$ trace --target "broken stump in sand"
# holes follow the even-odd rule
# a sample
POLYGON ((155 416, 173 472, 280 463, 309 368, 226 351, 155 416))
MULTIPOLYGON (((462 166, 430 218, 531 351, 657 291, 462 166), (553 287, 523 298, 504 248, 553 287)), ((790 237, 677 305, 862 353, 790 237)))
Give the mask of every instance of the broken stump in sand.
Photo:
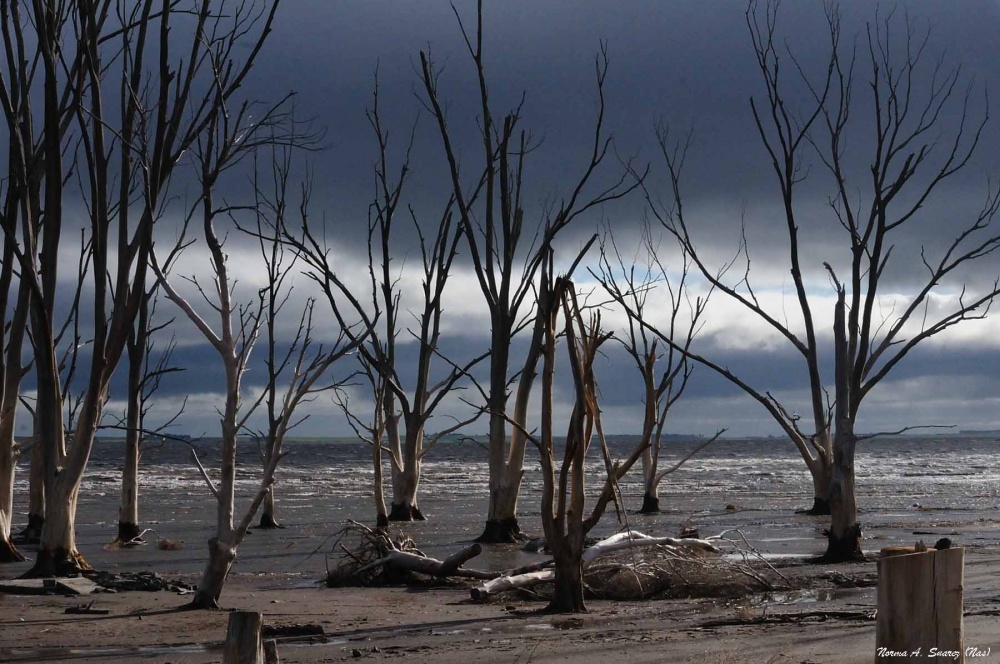
POLYGON ((963 596, 964 548, 918 551, 911 547, 887 547, 878 561, 878 581, 876 651, 875 661, 880 663, 938 661, 945 656, 949 661, 964 662, 963 639, 963 596))
POLYGON ((263 617, 261 613, 249 611, 234 611, 230 613, 226 638, 224 649, 223 664, 265 664, 262 636, 263 617))

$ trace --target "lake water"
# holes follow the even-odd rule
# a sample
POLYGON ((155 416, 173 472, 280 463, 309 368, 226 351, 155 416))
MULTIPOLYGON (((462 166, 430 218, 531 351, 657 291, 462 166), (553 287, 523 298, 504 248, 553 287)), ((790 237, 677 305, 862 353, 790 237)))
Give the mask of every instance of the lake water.
MULTIPOLYGON (((685 524, 697 525, 704 537, 737 527, 759 551, 775 555, 797 555, 822 552, 827 518, 794 514, 812 504, 811 481, 798 452, 783 439, 718 440, 665 479, 660 490, 662 513, 648 517, 632 513, 642 503, 638 466, 621 483, 630 526, 654 535, 674 535, 685 524)), ((945 534, 966 546, 991 546, 1000 542, 1000 439, 984 436, 886 438, 860 443, 857 460, 857 492, 866 550, 923 539, 931 544, 945 534)), ((185 541, 182 552, 157 552, 151 547, 111 552, 104 547, 116 533, 122 443, 102 440, 96 446, 82 488, 78 516, 78 545, 85 558, 105 568, 195 572, 205 563, 204 543, 214 530, 215 506, 185 444, 149 445, 144 452, 140 472, 140 520, 163 537, 185 541)), ((313 579, 323 571, 332 536, 349 519, 373 523, 371 449, 358 442, 290 441, 277 477, 278 520, 287 527, 279 531, 257 531, 246 539, 234 571, 250 573, 293 570, 313 579)), ((442 441, 425 459, 418 501, 429 521, 400 525, 428 555, 444 555, 480 534, 487 509, 488 472, 485 448, 478 443, 442 441)), ((541 481, 537 450, 528 447, 519 513, 522 527, 530 535, 541 535, 538 503, 541 481)), ((260 479, 260 456, 254 443, 242 444, 237 490, 244 508, 260 479)), ((505 567, 532 559, 514 547, 491 547, 476 563, 478 567, 505 567)), ((594 445, 587 464, 589 497, 600 490, 604 472, 599 449, 594 445)), ((27 468, 20 468, 16 483, 16 528, 26 518, 27 468)), ((683 456, 695 443, 665 443, 661 469, 683 456)), ((199 456, 211 472, 218 462, 218 443, 198 441, 199 456)), ((606 535, 620 528, 613 506, 593 534, 606 535)), ((612 456, 621 459, 632 446, 621 440, 611 444, 612 456)))

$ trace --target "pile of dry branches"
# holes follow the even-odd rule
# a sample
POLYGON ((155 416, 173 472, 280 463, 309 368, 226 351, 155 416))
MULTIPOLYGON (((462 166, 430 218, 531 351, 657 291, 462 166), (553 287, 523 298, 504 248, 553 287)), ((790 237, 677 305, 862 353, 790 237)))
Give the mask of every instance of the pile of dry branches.
MULTIPOLYGON (((655 538, 633 531, 627 531, 599 541, 584 552, 584 578, 588 595, 597 598, 630 600, 673 597, 734 597, 791 586, 790 582, 753 549, 738 530, 705 539, 655 538)), ((482 550, 476 543, 464 548, 442 561, 425 556, 403 532, 390 533, 387 529, 374 529, 350 520, 337 534, 331 553, 327 555, 327 587, 409 584, 453 578, 480 580, 470 590, 474 600, 485 601, 514 591, 544 596, 554 577, 553 562, 547 560, 518 569, 501 572, 489 572, 463 568, 463 564, 482 550)))
POLYGON ((352 520, 336 533, 331 553, 327 555, 326 566, 326 586, 331 587, 385 585, 407 583, 413 581, 412 575, 406 571, 390 565, 373 564, 388 556, 390 552, 399 551, 422 555, 411 538, 399 531, 394 536, 386 529, 373 529, 352 520), (331 568, 331 559, 336 562, 331 568))
POLYGON ((680 548, 667 546, 645 547, 641 549, 626 549, 615 553, 590 566, 584 575, 588 593, 595 598, 612 599, 683 598, 702 597, 737 597, 791 586, 789 580, 763 558, 745 539, 740 531, 729 531, 707 539, 720 549, 716 553, 705 549, 680 548))

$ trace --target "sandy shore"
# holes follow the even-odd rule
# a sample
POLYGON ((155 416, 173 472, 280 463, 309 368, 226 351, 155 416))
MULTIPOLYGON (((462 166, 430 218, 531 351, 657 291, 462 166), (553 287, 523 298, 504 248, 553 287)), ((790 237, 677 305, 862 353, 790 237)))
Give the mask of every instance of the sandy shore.
MULTIPOLYGON (((321 626, 324 638, 279 637, 279 651, 282 663, 405 659, 409 661, 453 663, 597 662, 775 662, 870 662, 874 660, 875 621, 851 616, 875 609, 875 588, 840 589, 820 578, 826 568, 796 564, 782 571, 809 584, 809 590, 758 595, 736 600, 589 601, 590 613, 577 617, 538 614, 539 603, 517 600, 475 605, 463 585, 423 588, 327 589, 302 576, 275 573, 233 574, 221 602, 225 607, 261 611, 268 625, 287 628, 298 625, 321 626), (713 623, 754 619, 767 614, 775 623, 721 625, 713 623), (840 613, 840 618, 809 617, 817 612, 840 613)), ((65 615, 65 609, 83 602, 84 597, 0 595, 0 662, 49 662, 62 661, 203 663, 220 661, 219 645, 224 637, 227 612, 178 611, 189 598, 167 591, 99 594, 85 598, 111 613, 98 616, 65 615)), ((966 645, 992 649, 990 656, 968 661, 1000 662, 1000 552, 968 549, 966 565, 966 645)), ((848 577, 874 574, 874 562, 837 566, 848 577)), ((191 574, 175 577, 193 583, 191 574)), ((9 578, 13 565, 0 572, 9 578)))

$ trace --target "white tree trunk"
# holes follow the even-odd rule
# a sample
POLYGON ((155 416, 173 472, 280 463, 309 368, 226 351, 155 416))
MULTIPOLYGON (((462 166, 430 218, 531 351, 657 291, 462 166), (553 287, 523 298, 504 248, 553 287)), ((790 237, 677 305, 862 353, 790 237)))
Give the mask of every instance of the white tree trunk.
POLYGON ((275 514, 275 493, 273 484, 265 497, 262 506, 260 519, 257 528, 264 529, 281 528, 280 524, 276 521, 275 514))
POLYGON ((209 559, 203 573, 192 602, 192 607, 207 609, 219 609, 218 603, 226 580, 236 557, 236 548, 239 542, 233 542, 233 533, 229 532, 228 537, 222 538, 213 537, 208 541, 209 559))
POLYGON ((373 490, 376 512, 376 527, 385 529, 388 525, 388 513, 385 501, 383 487, 382 446, 382 441, 377 439, 372 442, 373 452, 373 490))
POLYGON ((45 518, 45 485, 43 452, 36 438, 31 451, 29 470, 29 501, 28 522, 19 535, 25 542, 36 543, 40 540, 41 531, 45 518))
POLYGON ((121 500, 119 510, 117 542, 127 542, 140 536, 138 516, 138 485, 140 452, 139 433, 130 428, 125 441, 125 456, 122 475, 121 500))
POLYGON ((51 499, 47 500, 46 509, 46 516, 42 529, 38 554, 34 566, 28 575, 40 577, 73 575, 91 568, 79 553, 76 547, 75 536, 75 518, 77 507, 79 485, 66 490, 62 486, 51 492, 51 499))
POLYGON ((388 516, 388 521, 401 521, 426 520, 417 503, 417 493, 420 479, 423 430, 412 431, 409 426, 406 435, 406 442, 403 449, 402 469, 393 464, 393 496, 391 510, 388 516))
POLYGON ((0 416, 0 563, 24 561, 23 557, 11 541, 13 514, 13 504, 15 465, 14 444, 14 422, 13 413, 2 412, 0 416))

